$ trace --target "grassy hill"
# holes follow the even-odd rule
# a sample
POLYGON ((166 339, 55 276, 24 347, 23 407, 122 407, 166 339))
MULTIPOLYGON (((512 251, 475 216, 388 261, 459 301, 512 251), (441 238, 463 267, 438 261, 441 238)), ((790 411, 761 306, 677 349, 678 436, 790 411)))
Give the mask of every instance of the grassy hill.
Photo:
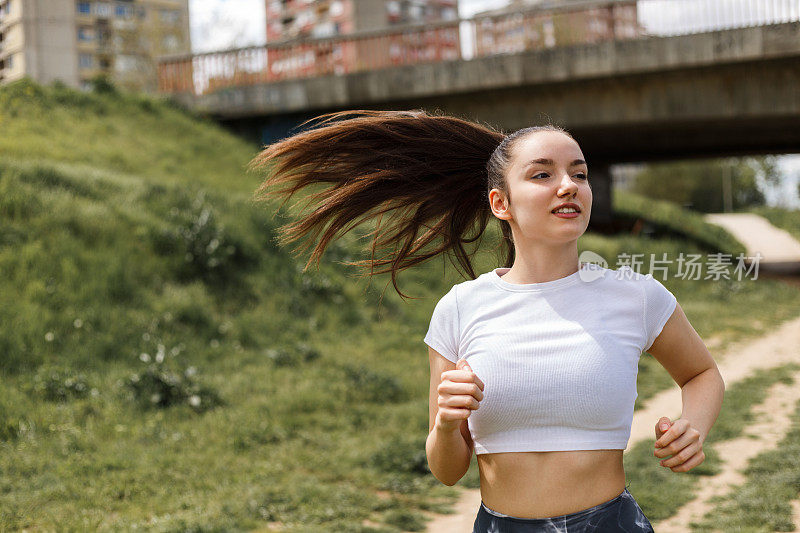
MULTIPOLYGON (((427 434, 429 369, 423 338, 434 304, 460 278, 442 259, 400 275, 401 288, 423 299, 404 301, 390 288, 385 274, 369 284, 336 262, 359 256, 359 231, 332 245, 318 271, 301 272, 305 260, 275 246, 275 230, 290 215, 248 202, 258 180, 243 171, 257 149, 209 122, 166 103, 146 97, 114 94, 82 94, 63 87, 44 87, 25 81, 0 88, 0 345, 2 367, 0 401, 0 530, 39 529, 245 531, 283 524, 286 531, 419 531, 425 524, 420 511, 447 509, 455 493, 428 473, 424 445, 427 434)), ((663 283, 673 290, 699 333, 719 347, 800 313, 798 291, 774 281, 691 281, 670 278, 663 283)), ((666 237, 584 235, 579 245, 610 259, 621 253, 705 253, 705 249, 677 234, 666 237)), ((639 401, 672 384, 669 376, 652 358, 641 357, 639 401)), ((498 265, 489 245, 477 256, 476 269, 482 273, 498 265)), ((478 471, 474 463, 461 485, 478 487, 478 471)))
POLYGON ((212 121, 192 115, 169 102, 142 95, 112 92, 97 94, 87 94, 62 85, 42 86, 27 80, 21 80, 3 87, 0 96, 0 153, 5 158, 85 164, 123 174, 134 174, 151 182, 218 187, 228 192, 250 192, 254 186, 253 176, 245 176, 243 167, 258 148, 231 135, 226 135, 212 121))

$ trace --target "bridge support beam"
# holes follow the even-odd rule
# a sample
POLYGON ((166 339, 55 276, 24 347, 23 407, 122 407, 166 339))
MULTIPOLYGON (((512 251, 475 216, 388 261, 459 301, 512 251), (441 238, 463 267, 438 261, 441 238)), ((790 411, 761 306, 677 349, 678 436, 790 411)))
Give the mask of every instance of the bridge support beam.
POLYGON ((606 163, 594 162, 590 159, 586 159, 589 165, 589 179, 592 189, 592 207, 589 226, 590 230, 601 232, 610 232, 612 228, 612 209, 611 178, 610 165, 606 163))

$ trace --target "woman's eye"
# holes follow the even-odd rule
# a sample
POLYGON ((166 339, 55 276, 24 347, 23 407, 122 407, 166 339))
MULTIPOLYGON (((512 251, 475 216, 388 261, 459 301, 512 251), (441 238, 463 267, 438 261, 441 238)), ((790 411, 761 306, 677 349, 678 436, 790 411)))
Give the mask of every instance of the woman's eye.
MULTIPOLYGON (((539 173, 531 176, 532 179, 535 179, 540 177, 540 176, 545 178, 550 176, 546 173, 539 173)), ((579 179, 588 179, 585 173, 579 173, 574 176, 581 178, 579 179)))

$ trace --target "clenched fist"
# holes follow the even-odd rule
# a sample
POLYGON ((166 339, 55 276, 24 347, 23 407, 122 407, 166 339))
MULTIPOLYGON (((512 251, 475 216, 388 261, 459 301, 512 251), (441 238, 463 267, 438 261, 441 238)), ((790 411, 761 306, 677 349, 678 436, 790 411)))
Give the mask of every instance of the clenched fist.
POLYGON ((473 371, 465 359, 459 359, 456 365, 456 369, 446 371, 441 374, 441 381, 438 387, 438 410, 435 423, 436 427, 442 430, 449 431, 459 430, 462 422, 470 416, 471 411, 479 408, 479 403, 483 398, 484 384, 473 371))

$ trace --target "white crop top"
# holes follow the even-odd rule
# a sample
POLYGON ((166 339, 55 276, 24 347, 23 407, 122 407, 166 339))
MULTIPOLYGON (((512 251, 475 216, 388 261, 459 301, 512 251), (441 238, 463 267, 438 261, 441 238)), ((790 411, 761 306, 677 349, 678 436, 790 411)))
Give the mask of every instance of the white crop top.
POLYGON ((456 284, 436 304, 424 342, 453 363, 464 357, 484 385, 484 398, 467 419, 476 454, 507 452, 602 449, 625 449, 629 440, 635 399, 638 395, 636 385, 639 358, 652 344, 677 306, 675 296, 650 274, 642 275, 625 266, 615 270, 583 263, 578 271, 566 277, 542 283, 514 284, 501 279, 510 268, 496 268, 474 279, 456 284))

